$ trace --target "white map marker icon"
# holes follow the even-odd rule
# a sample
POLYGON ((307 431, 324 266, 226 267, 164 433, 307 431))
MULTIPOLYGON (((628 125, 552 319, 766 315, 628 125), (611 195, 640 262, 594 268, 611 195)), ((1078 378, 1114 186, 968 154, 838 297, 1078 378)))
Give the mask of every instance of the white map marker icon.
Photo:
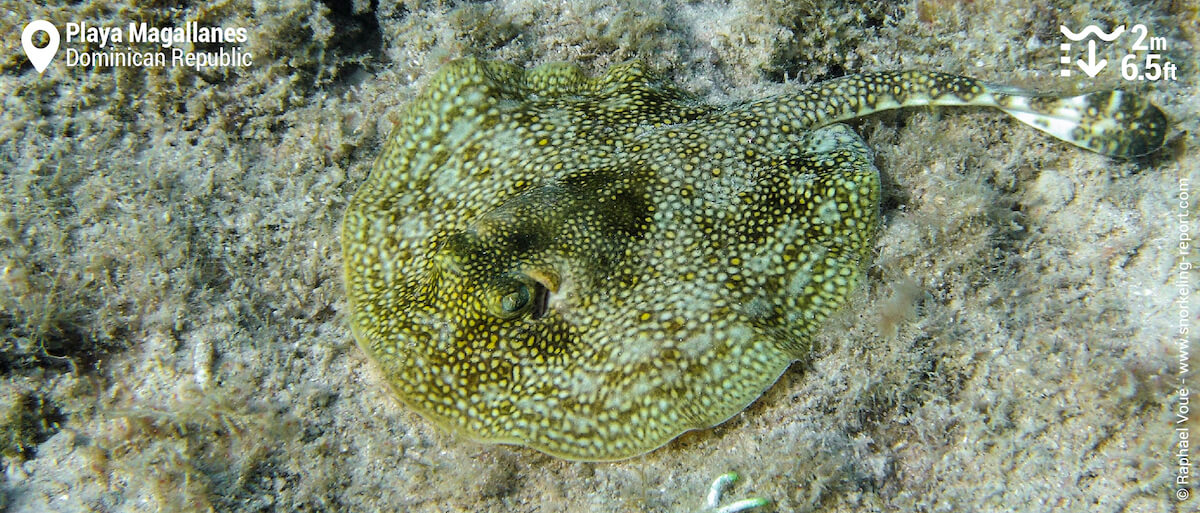
POLYGON ((23 48, 28 58, 40 75, 44 71, 56 53, 60 42, 60 35, 55 26, 50 22, 43 20, 35 20, 25 26, 22 35, 22 42, 23 48), (42 48, 34 47, 33 36, 39 31, 48 33, 49 44, 42 48))

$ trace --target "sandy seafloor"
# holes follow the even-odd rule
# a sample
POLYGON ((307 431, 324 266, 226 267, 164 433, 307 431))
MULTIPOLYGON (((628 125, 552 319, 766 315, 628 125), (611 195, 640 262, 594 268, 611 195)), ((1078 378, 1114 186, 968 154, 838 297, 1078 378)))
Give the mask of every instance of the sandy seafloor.
POLYGON ((731 469, 744 476, 726 497, 770 497, 775 511, 1196 511, 1200 499, 1176 500, 1196 487, 1176 485, 1178 427, 1200 435, 1200 423, 1178 423, 1180 368, 1179 319, 1200 330, 1194 272, 1180 274, 1179 230, 1200 238, 1197 222, 1197 4, 1189 1, 1131 2, 917 1, 841 6, 833 2, 607 2, 353 3, 293 1, 155 2, 86 1, 42 7, 3 1, 0 89, 0 459, 0 510, 13 512, 300 511, 686 512, 696 510, 712 477, 731 469), (467 54, 530 65, 568 59, 594 73, 629 58, 642 58, 680 87, 718 104, 756 98, 849 73, 907 68, 944 71, 1053 92, 1126 86, 1150 96, 1172 116, 1178 133, 1158 155, 1121 162, 1074 149, 988 110, 940 108, 878 114, 853 124, 876 150, 885 182, 884 220, 873 263, 849 305, 816 338, 821 347, 805 365, 795 365, 754 405, 717 428, 692 432, 647 455, 616 463, 569 463, 520 447, 485 445, 454 439, 395 402, 347 329, 338 236, 340 216, 404 106, 442 62, 467 54), (123 26, 132 21, 248 27, 254 66, 233 70, 69 68, 60 57, 40 77, 18 51, 20 27, 34 18, 123 26), (1090 25, 1144 24, 1167 44, 1162 57, 1179 65, 1177 81, 1125 84, 1116 69, 1129 38, 1100 48, 1112 64, 1095 78, 1059 78, 1059 25, 1090 25), (1191 204, 1180 208, 1181 179, 1187 180, 1191 204))

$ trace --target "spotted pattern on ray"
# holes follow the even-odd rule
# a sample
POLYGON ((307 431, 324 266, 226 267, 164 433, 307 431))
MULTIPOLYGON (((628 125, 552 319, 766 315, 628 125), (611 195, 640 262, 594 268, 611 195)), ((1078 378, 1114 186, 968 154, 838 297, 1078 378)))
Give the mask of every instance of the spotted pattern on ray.
POLYGON ((465 58, 443 67, 408 109, 345 213, 342 242, 350 322, 357 339, 403 402, 435 423, 480 441, 522 444, 567 459, 613 460, 651 451, 687 430, 712 426, 741 411, 809 350, 809 338, 827 316, 844 303, 864 268, 879 221, 879 178, 869 147, 840 121, 891 108, 927 104, 991 106, 1075 145, 1121 158, 1146 153, 1161 146, 1168 122, 1158 109, 1138 96, 1117 91, 1068 98, 1042 97, 961 77, 927 72, 877 73, 847 77, 788 94, 728 107, 709 107, 653 77, 637 62, 617 66, 592 79, 568 63, 528 69, 465 58))

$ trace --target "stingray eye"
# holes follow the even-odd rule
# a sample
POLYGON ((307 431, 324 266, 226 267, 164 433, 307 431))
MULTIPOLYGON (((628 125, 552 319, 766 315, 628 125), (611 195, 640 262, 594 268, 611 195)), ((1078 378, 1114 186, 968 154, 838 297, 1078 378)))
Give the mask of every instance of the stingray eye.
POLYGON ((506 313, 514 315, 521 312, 529 303, 531 297, 529 287, 521 282, 516 289, 511 291, 502 297, 500 303, 501 310, 506 313))
POLYGON ((486 299, 487 308, 494 315, 503 319, 513 319, 523 314, 529 310, 534 296, 534 284, 528 280, 522 279, 522 275, 503 277, 492 283, 486 299))
POLYGON ((549 297, 549 291, 544 285, 527 275, 520 274, 515 276, 505 277, 492 284, 487 303, 488 307, 492 314, 503 319, 513 319, 528 313, 533 321, 542 317, 547 313, 549 297))

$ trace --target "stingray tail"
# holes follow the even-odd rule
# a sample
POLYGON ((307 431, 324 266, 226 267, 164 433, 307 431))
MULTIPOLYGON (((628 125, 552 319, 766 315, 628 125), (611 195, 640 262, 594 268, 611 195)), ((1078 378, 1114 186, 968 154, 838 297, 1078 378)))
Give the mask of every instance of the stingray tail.
POLYGON ((1004 111, 1020 121, 1069 143, 1102 154, 1119 158, 1130 158, 1153 152, 1163 145, 1170 124, 1163 111, 1142 96, 1119 90, 1098 91, 1071 97, 1047 96, 1012 87, 986 83, 965 77, 931 72, 907 71, 862 74, 831 80, 795 94, 798 110, 806 113, 801 121, 810 129, 880 111, 904 107, 931 105, 968 105, 993 107, 1004 111))

